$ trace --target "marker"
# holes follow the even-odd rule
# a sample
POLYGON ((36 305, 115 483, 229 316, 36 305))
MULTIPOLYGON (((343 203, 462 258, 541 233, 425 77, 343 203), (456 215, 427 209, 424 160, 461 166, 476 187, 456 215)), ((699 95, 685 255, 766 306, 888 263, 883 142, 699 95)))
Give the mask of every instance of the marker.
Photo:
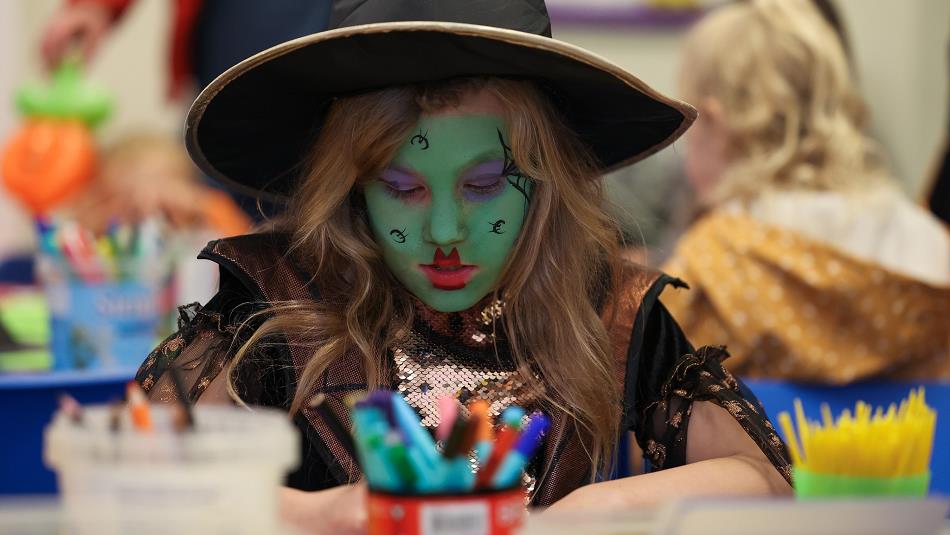
POLYGON ((352 459, 356 459, 356 447, 352 435, 333 413, 325 402, 326 398, 325 394, 321 392, 316 395, 309 403, 309 408, 313 409, 322 420, 332 434, 338 438, 340 444, 352 459))
POLYGON ((492 482, 494 488, 499 489, 509 488, 516 484, 525 467, 540 446, 544 436, 550 424, 548 417, 539 412, 535 412, 532 416, 514 448, 509 452, 493 477, 492 482))
POLYGON ((55 235, 56 231, 52 223, 46 218, 40 216, 35 219, 35 225, 38 235, 38 242, 40 246, 40 250, 44 253, 52 256, 56 256, 60 253, 56 243, 55 235))
POLYGON ((473 450, 476 442, 479 429, 481 426, 481 415, 472 415, 467 422, 459 449, 459 454, 468 457, 469 452, 473 450))
POLYGON ((466 435, 468 431, 469 423, 467 419, 461 416, 456 418, 452 426, 451 432, 445 444, 443 454, 445 458, 449 459, 465 454, 464 445, 466 435))
POLYGON ((476 479, 469 460, 467 456, 460 456, 449 460, 447 474, 444 480, 443 487, 443 491, 456 492, 470 492, 474 487, 476 479))
POLYGON ((506 408, 503 412, 501 416, 502 423, 516 430, 520 430, 522 426, 523 420, 526 413, 524 409, 519 406, 513 405, 506 408))
POLYGON ((422 493, 435 493, 443 491, 445 486, 445 482, 449 476, 448 466, 442 457, 438 457, 435 465, 431 465, 421 452, 420 448, 413 446, 407 446, 407 459, 414 472, 419 475, 415 481, 415 486, 414 491, 422 493))
POLYGON ((366 446, 368 451, 366 456, 367 464, 371 469, 367 470, 367 474, 373 474, 369 478, 370 485, 383 490, 394 491, 399 491, 404 485, 395 466, 388 461, 386 454, 385 435, 387 427, 381 422, 372 426, 366 433, 366 446))
POLYGON ((116 399, 109 403, 109 431, 113 434, 117 434, 121 431, 122 423, 122 414, 124 410, 124 406, 122 402, 116 399))
POLYGON ((384 390, 376 390, 369 393, 365 400, 365 402, 379 409, 385 417, 390 427, 398 428, 398 424, 395 417, 393 405, 392 393, 384 390))
POLYGON ((384 459, 383 452, 385 448, 384 438, 388 428, 382 413, 378 408, 368 405, 362 406, 358 405, 353 412, 354 430, 358 457, 364 476, 372 488, 394 491, 400 487, 399 477, 394 468, 384 459))
POLYGON ((144 392, 137 382, 133 380, 127 384, 127 389, 128 405, 133 425, 138 430, 147 432, 152 430, 152 422, 149 405, 145 396, 144 392))
POLYGON ((93 242, 99 263, 104 272, 111 278, 116 278, 119 272, 117 256, 110 241, 105 237, 99 237, 93 242))
POLYGON ((417 474, 416 469, 412 462, 409 458, 407 449, 400 435, 397 431, 390 430, 385 436, 384 441, 385 447, 383 451, 384 457, 393 468, 398 475, 404 488, 412 488, 419 476, 424 474, 417 474))
POLYGON ((436 438, 446 444, 450 435, 455 421, 458 415, 458 404, 453 396, 442 396, 438 401, 440 419, 436 433, 436 438))
POLYGON ((487 401, 479 399, 471 402, 469 405, 470 412, 473 418, 477 418, 477 424, 474 449, 479 466, 483 466, 488 459, 492 448, 492 443, 494 436, 492 421, 489 411, 490 407, 487 401))
POLYGON ((407 445, 418 448, 422 457, 428 466, 434 469, 440 460, 434 439, 421 424, 417 414, 397 392, 392 392, 392 405, 395 419, 406 441, 407 445))
POLYGON ((78 401, 69 394, 64 393, 59 396, 59 402, 60 410, 71 420, 74 425, 82 425, 83 421, 83 414, 82 409, 78 401))
POLYGON ((60 240, 60 248, 78 276, 85 282, 100 282, 104 280, 103 268, 99 263, 94 249, 88 236, 75 224, 68 224, 63 226, 59 234, 60 240))
POLYGON ((495 473, 507 455, 509 451, 519 438, 519 432, 510 426, 504 425, 498 432, 494 446, 487 461, 477 474, 476 485, 479 489, 489 486, 493 479, 495 473))

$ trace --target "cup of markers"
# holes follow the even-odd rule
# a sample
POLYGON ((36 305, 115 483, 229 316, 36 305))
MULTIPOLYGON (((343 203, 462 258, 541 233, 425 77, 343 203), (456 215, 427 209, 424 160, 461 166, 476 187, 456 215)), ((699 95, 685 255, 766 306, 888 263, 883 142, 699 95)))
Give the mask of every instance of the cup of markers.
POLYGON ((121 368, 136 367, 170 326, 165 321, 170 310, 173 287, 170 260, 158 224, 152 221, 137 225, 113 225, 105 235, 97 237, 74 223, 66 222, 55 224, 46 220, 36 220, 40 253, 36 261, 37 278, 42 284, 50 312, 50 343, 54 370, 121 368))
POLYGON ((259 407, 252 411, 229 405, 189 406, 178 393, 179 404, 149 404, 138 384, 129 383, 126 403, 82 406, 66 395, 44 434, 44 460, 56 473, 62 508, 60 520, 64 533, 84 535, 196 533, 207 534, 223 533, 249 535, 281 532, 277 489, 283 482, 285 473, 299 463, 299 436, 284 411, 259 407))
POLYGON ((368 531, 371 535, 414 534, 448 535, 463 534, 505 535, 513 533, 521 526, 525 509, 525 493, 522 486, 522 478, 525 468, 538 450, 549 427, 549 418, 537 411, 526 418, 523 408, 512 406, 504 411, 497 429, 490 415, 488 402, 476 400, 463 409, 455 398, 440 399, 440 422, 434 439, 423 426, 416 413, 397 392, 374 391, 352 406, 354 448, 370 490, 368 501, 368 531))

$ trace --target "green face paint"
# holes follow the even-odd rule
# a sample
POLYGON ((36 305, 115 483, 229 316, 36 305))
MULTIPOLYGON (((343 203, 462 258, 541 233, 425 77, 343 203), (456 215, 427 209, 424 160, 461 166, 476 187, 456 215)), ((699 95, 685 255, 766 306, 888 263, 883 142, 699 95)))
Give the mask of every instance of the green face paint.
POLYGON ((528 180, 518 174, 507 148, 507 129, 503 119, 497 115, 467 114, 423 117, 382 176, 366 184, 364 190, 371 228, 389 269, 408 290, 429 306, 443 312, 461 311, 471 307, 494 289, 501 271, 521 230, 527 210, 528 180))

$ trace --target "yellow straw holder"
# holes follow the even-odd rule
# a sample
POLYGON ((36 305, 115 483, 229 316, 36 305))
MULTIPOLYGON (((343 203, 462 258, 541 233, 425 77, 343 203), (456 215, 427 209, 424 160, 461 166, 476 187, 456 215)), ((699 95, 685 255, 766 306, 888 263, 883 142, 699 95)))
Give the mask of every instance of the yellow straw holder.
POLYGON ((816 473, 796 467, 793 468, 795 493, 797 497, 807 499, 829 497, 895 497, 926 497, 929 488, 930 476, 929 471, 913 476, 874 477, 816 473))

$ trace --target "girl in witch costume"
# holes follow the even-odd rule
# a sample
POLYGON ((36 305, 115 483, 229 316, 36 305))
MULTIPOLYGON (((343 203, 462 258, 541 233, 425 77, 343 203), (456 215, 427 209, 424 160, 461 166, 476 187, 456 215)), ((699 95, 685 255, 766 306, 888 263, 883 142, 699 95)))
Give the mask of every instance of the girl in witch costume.
POLYGON ((657 299, 663 289, 680 281, 619 261, 616 224, 604 215, 600 173, 647 156, 675 140, 696 117, 693 108, 656 93, 628 72, 584 50, 553 40, 544 4, 540 1, 370 1, 336 3, 334 29, 276 46, 233 67, 202 92, 189 114, 185 143, 203 170, 227 183, 288 204, 286 216, 269 232, 211 242, 201 256, 221 265, 221 291, 204 306, 182 307, 180 329, 149 356, 136 377, 156 400, 175 399, 167 368, 181 367, 197 403, 225 401, 286 408, 302 431, 303 465, 289 477, 282 497, 287 517, 312 529, 360 529, 360 470, 339 439, 307 406, 316 394, 348 425, 343 399, 353 391, 382 387, 399 390, 430 427, 438 424, 437 400, 444 395, 487 400, 495 416, 510 403, 546 411, 554 422, 527 476, 532 504, 567 509, 620 508, 691 494, 765 494, 789 492, 789 468, 783 445, 752 395, 722 367, 722 348, 693 349, 657 299), (653 472, 606 482, 622 434, 633 430, 653 472))

